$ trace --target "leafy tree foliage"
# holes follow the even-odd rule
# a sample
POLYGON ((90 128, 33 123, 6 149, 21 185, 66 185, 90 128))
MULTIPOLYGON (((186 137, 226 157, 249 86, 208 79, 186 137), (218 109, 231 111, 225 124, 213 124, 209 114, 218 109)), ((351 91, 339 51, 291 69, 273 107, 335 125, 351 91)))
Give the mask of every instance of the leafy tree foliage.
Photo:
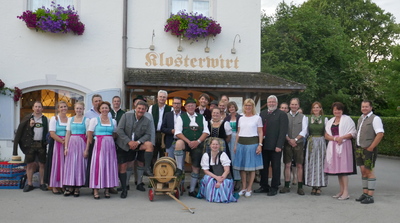
POLYGON ((379 101, 381 105, 386 103, 382 96, 384 92, 379 88, 376 76, 378 73, 376 69, 371 69, 371 62, 379 58, 390 58, 391 53, 386 44, 391 44, 391 38, 396 38, 395 23, 389 32, 387 27, 392 26, 393 20, 391 14, 386 14, 374 4, 367 1, 357 0, 351 1, 331 0, 310 0, 301 6, 289 5, 283 2, 279 4, 273 16, 262 15, 262 38, 261 49, 262 71, 266 72, 299 82, 307 85, 307 90, 301 94, 287 96, 283 101, 288 101, 290 97, 296 96, 300 98, 305 112, 309 113, 309 107, 313 101, 319 100, 329 113, 332 102, 339 101, 345 103, 350 114, 359 114, 360 102, 364 99, 379 101), (381 24, 382 31, 378 31, 375 24, 381 24), (385 40, 374 40, 375 37, 386 38, 385 40), (371 20, 369 24, 366 23, 367 17, 371 20), (327 7, 332 3, 335 7, 327 7), (360 3, 364 1, 367 7, 360 3), (350 11, 355 14, 350 16, 350 11), (379 19, 372 16, 376 15, 379 19))

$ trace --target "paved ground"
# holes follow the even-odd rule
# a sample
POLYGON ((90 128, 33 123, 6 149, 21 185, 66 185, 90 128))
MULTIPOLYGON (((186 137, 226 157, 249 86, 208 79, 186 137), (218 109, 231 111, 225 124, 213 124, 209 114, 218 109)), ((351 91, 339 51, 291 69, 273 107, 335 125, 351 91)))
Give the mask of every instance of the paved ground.
MULTIPOLYGON (((45 192, 38 189, 24 194, 21 190, 0 190, 0 222, 120 222, 206 222, 240 222, 244 223, 261 222, 291 222, 295 223, 306 222, 374 222, 378 223, 391 222, 399 222, 400 212, 400 179, 399 175, 400 169, 400 159, 380 157, 377 162, 376 172, 377 178, 377 189, 375 195, 375 204, 363 205, 353 200, 361 194, 361 185, 360 174, 351 176, 349 181, 350 200, 340 201, 330 197, 338 192, 338 184, 337 177, 330 177, 328 187, 322 189, 322 195, 318 197, 310 195, 310 188, 305 188, 306 196, 300 196, 295 193, 295 187, 290 194, 279 194, 274 197, 268 197, 264 194, 255 194, 250 198, 240 198, 237 203, 224 204, 212 203, 190 197, 186 194, 179 199, 190 207, 195 208, 195 214, 191 214, 187 211, 183 210, 181 205, 168 196, 156 196, 154 201, 150 202, 147 196, 147 192, 141 192, 134 190, 130 191, 127 199, 121 199, 116 194, 109 199, 103 197, 99 200, 93 200, 90 189, 82 189, 81 197, 77 198, 54 195, 49 191, 45 192)), ((258 189, 258 184, 253 186, 258 189)))

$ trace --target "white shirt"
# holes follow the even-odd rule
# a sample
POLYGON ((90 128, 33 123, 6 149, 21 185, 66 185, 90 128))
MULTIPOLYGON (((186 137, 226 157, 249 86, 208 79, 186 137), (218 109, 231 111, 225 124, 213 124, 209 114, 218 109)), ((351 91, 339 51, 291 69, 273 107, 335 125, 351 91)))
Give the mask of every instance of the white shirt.
MULTIPOLYGON (((375 117, 372 123, 375 134, 382 133, 380 132, 384 133, 384 130, 382 121, 380 117, 376 116, 375 117)), ((363 118, 361 123, 360 126, 360 127, 362 126, 365 119, 370 117, 373 113, 372 110, 370 113, 365 116, 363 115, 360 116, 363 118)), ((357 133, 357 144, 359 147, 360 143, 359 141, 360 137, 360 131, 361 133, 360 129, 357 133)))
MULTIPOLYGON (((208 153, 204 153, 201 160, 201 166, 203 170, 208 170, 210 169, 209 164, 209 158, 208 153)), ((225 152, 223 152, 220 157, 220 159, 219 163, 223 164, 221 165, 224 166, 230 166, 231 162, 231 161, 225 152)), ((210 164, 212 165, 216 165, 215 164, 214 160, 211 160, 210 164)), ((218 155, 217 158, 218 160, 218 155)))
MULTIPOLYGON (((183 121, 180 115, 177 119, 174 127, 175 131, 175 136, 179 134, 182 134, 183 126, 183 121)), ((189 115, 188 113, 189 118, 191 121, 189 125, 192 126, 197 126, 199 125, 195 122, 197 115, 197 113, 194 113, 194 115, 189 115)), ((203 121, 203 133, 207 133, 209 135, 210 133, 208 128, 208 124, 204 117, 204 116, 202 117, 203 121)))
POLYGON ((263 125, 261 117, 258 115, 254 115, 250 117, 243 116, 239 118, 238 127, 240 128, 239 135, 241 137, 251 137, 258 136, 258 127, 263 127, 263 125))
MULTIPOLYGON (((157 125, 157 130, 155 131, 160 131, 161 129, 163 118, 164 111, 165 109, 165 104, 163 107, 159 107, 159 117, 157 125)), ((152 114, 152 106, 153 106, 152 104, 149 108, 149 113, 152 114)))

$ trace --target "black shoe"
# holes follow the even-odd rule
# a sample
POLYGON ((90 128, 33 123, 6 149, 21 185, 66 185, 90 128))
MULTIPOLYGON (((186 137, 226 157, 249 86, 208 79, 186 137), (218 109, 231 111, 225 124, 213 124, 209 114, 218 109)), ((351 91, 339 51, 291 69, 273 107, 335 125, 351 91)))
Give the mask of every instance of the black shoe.
POLYGON ((277 190, 275 189, 270 189, 270 190, 267 194, 267 196, 273 196, 277 195, 277 190))
POLYGON ((150 176, 150 177, 154 176, 150 169, 148 167, 146 170, 145 168, 143 175, 146 176, 150 176))
POLYGON ((367 198, 369 196, 367 194, 363 193, 359 198, 355 199, 356 201, 360 202, 367 198))
POLYGON ((64 192, 64 196, 67 197, 71 195, 71 192, 69 190, 65 190, 64 192))
POLYGON ((270 192, 269 188, 259 187, 261 188, 259 188, 255 190, 254 189, 254 193, 266 193, 270 192))
POLYGON ((30 185, 28 184, 24 186, 23 191, 24 192, 28 192, 34 189, 33 185, 30 185))
POLYGON ((113 188, 109 188, 109 193, 112 194, 118 194, 118 191, 117 190, 113 188))
POLYGON ((137 185, 136 189, 140 191, 146 191, 145 186, 144 188, 144 183, 141 183, 137 185))
POLYGON ((48 189, 47 185, 46 184, 42 184, 41 183, 40 188, 42 191, 47 191, 48 189))
MULTIPOLYGON (((118 191, 123 191, 122 187, 118 187, 117 190, 118 191)), ((127 190, 130 190, 130 186, 128 184, 126 187, 127 190)))
POLYGON ((361 201, 361 204, 370 204, 374 203, 374 198, 371 196, 367 196, 366 198, 361 201))
POLYGON ((177 177, 181 176, 183 173, 183 171, 182 170, 177 168, 174 175, 177 177))
POLYGON ((125 199, 127 196, 127 190, 124 191, 123 190, 120 196, 121 198, 125 199))
POLYGON ((197 192, 195 191, 190 192, 188 194, 189 196, 197 198, 197 192))

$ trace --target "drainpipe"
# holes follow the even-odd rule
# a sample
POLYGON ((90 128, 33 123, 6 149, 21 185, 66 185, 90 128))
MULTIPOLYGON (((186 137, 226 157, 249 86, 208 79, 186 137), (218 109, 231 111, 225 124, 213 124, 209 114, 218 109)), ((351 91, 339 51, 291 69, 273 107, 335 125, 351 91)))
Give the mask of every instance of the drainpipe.
MULTIPOLYGON (((124 0, 123 3, 123 26, 122 45, 122 61, 123 79, 123 89, 125 89, 125 82, 127 75, 127 32, 127 18, 128 4, 128 0, 124 0)), ((124 90, 123 94, 124 94, 123 98, 124 98, 126 102, 126 90, 124 90)), ((129 101, 131 97, 132 96, 129 96, 129 101)), ((131 102, 129 102, 129 107, 131 102)))

